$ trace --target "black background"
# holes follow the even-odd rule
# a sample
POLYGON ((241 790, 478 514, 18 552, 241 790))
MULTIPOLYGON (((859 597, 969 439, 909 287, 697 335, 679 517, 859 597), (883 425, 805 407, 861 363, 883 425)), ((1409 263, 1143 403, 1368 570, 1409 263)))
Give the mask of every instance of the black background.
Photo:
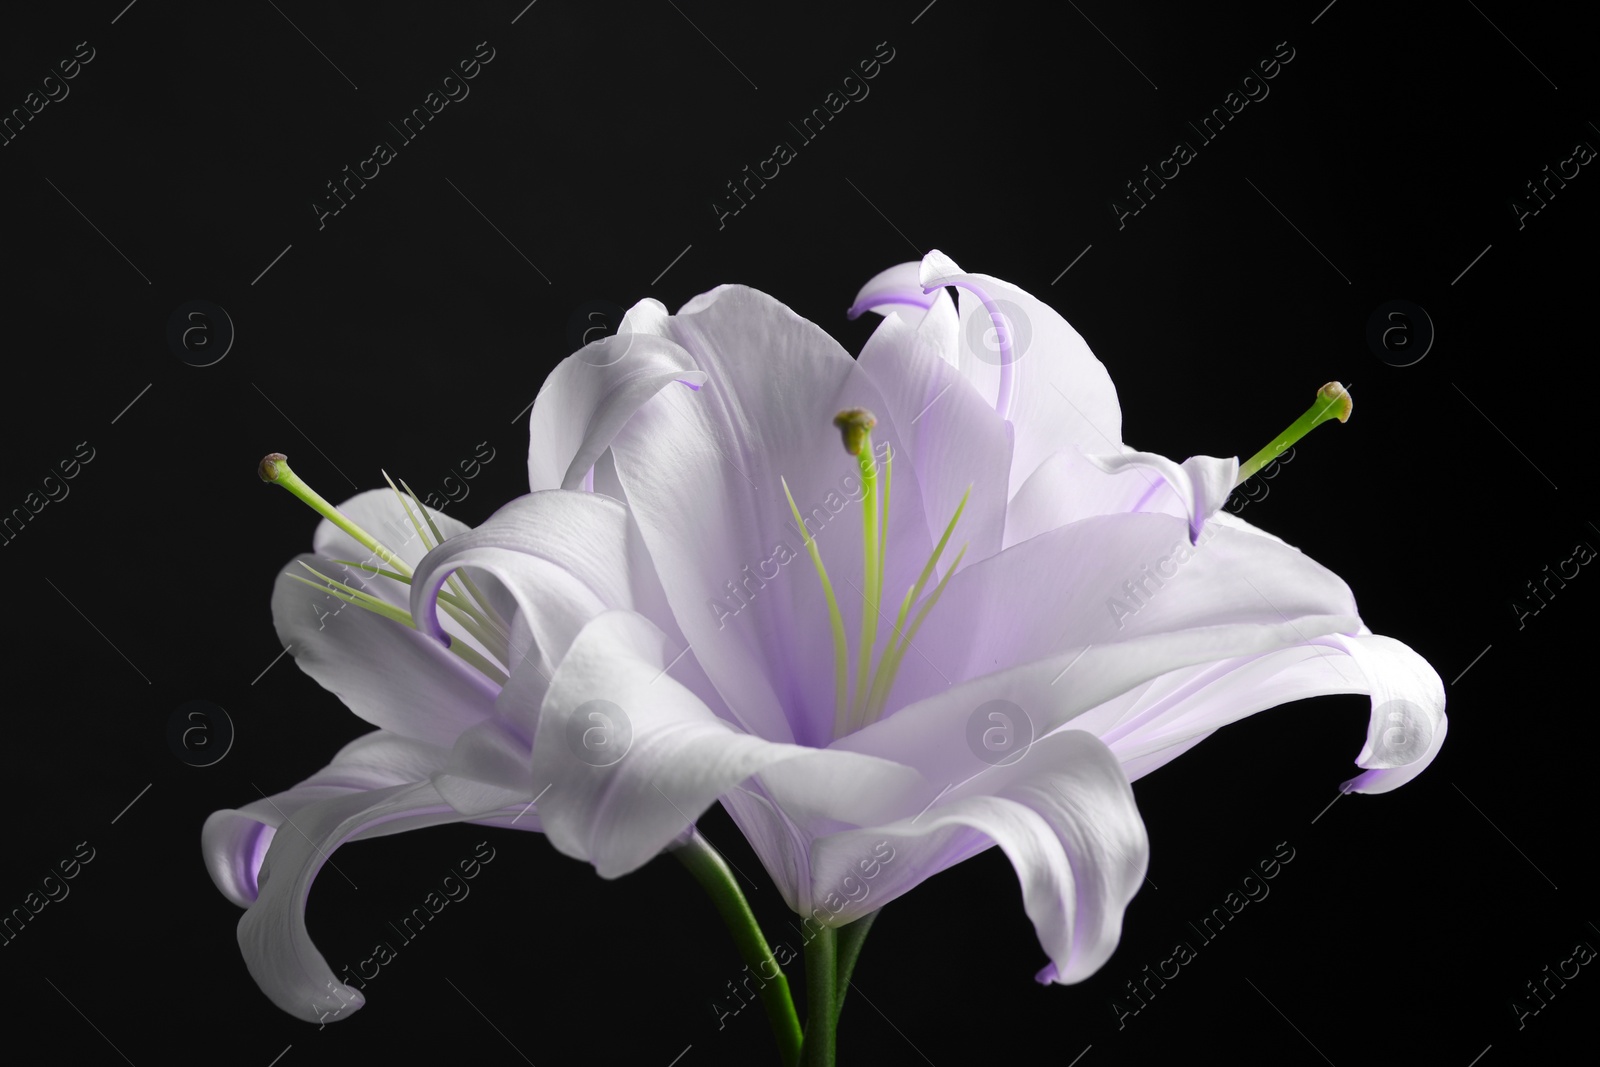
MULTIPOLYGON (((876 320, 842 315, 868 276, 934 248, 1042 296, 1079 328, 1116 381, 1130 444, 1171 456, 1251 454, 1337 378, 1358 398, 1350 423, 1318 430, 1244 514, 1347 579, 1372 630, 1410 643, 1445 679, 1452 731, 1435 765, 1397 793, 1333 800, 1365 735, 1366 697, 1319 698, 1246 720, 1135 785, 1153 847, 1149 874, 1109 965, 1076 988, 1036 986, 1042 956, 1005 858, 991 849, 887 907, 869 939, 839 1031, 844 1063, 1129 1063, 1216 1058, 1262 1063, 1542 1063, 1585 1057, 1600 978, 1589 966, 1520 1027, 1511 1002, 1582 940, 1600 946, 1594 902, 1592 614, 1600 582, 1587 567, 1520 628, 1512 598, 1599 533, 1592 495, 1594 251, 1600 180, 1588 165, 1520 228, 1511 200, 1582 140, 1600 145, 1590 26, 1561 9, 1508 3, 1068 4, 1046 18, 1030 3, 637 4, 219 4, 112 1, 7 11, 0 107, 9 112, 84 40, 95 57, 0 153, 7 353, 0 508, 9 513, 85 440, 95 457, 4 549, 9 609, 4 909, 84 840, 96 858, 1 954, 12 1042, 39 1042, 70 1062, 399 1063, 775 1063, 758 1007, 718 1022, 709 1005, 740 965, 708 903, 669 859, 609 883, 533 836, 455 825, 347 847, 310 898, 310 930, 335 970, 360 958, 481 839, 497 852, 462 900, 371 982, 365 1009, 322 1030, 279 1013, 250 981, 233 936, 238 911, 210 885, 197 844, 205 815, 291 786, 368 728, 279 654, 268 608, 273 575, 310 541, 311 516, 255 479, 255 461, 277 449, 330 498, 379 485, 380 466, 432 492, 485 442, 495 453, 451 513, 476 524, 526 487, 526 406, 595 307, 658 297, 670 307, 730 280, 770 291, 858 352, 876 320), (1284 40, 1295 54, 1255 101, 1121 229, 1108 203, 1284 40), (484 40, 495 53, 470 88, 321 229, 310 204, 484 40), (1120 1029, 1112 1002, 1283 841, 1296 857, 1237 919, 1120 1029), (885 40, 895 58, 798 158, 720 229, 712 203, 885 40), (224 706, 238 733, 221 763, 187 767, 167 745, 167 717, 190 698, 224 706), (168 316, 197 298, 225 307, 238 334, 225 360, 195 368, 167 346, 168 316), (1420 363, 1390 366, 1365 341, 1372 310, 1397 298, 1425 307, 1438 335, 1420 363)), ((701 826, 762 887, 750 895, 772 938, 785 941, 785 907, 720 809, 701 826)))

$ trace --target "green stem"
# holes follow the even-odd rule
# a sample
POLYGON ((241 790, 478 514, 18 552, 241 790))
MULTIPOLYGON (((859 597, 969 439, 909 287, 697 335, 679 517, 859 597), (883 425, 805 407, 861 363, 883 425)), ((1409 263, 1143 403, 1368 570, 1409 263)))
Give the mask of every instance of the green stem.
POLYGON ((784 1067, 799 1067, 803 1035, 786 977, 779 966, 728 864, 700 833, 696 830, 684 845, 673 849, 673 853, 705 889, 732 936, 741 957, 748 967, 755 970, 760 986, 759 993, 776 1038, 784 1067), (774 976, 769 978, 763 967, 768 964, 774 976))
POLYGON ((835 1012, 836 1016, 842 1012, 843 1003, 849 986, 849 982, 866 936, 880 910, 875 910, 839 929, 835 1012))
POLYGON ((803 1045, 803 1067, 835 1067, 836 1033, 838 1009, 837 930, 823 925, 805 947, 805 962, 808 1016, 803 1045))

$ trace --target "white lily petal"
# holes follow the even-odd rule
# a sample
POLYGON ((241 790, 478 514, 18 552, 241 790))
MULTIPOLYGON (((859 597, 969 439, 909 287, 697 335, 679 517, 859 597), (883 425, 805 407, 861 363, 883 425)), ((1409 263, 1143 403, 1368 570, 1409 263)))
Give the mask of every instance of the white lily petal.
POLYGON ((1130 450, 1116 455, 1086 455, 1088 462, 1108 474, 1124 475, 1129 471, 1151 471, 1161 479, 1153 483, 1143 478, 1146 488, 1131 510, 1175 514, 1187 519, 1191 543, 1197 542, 1204 522, 1223 505, 1231 491, 1239 469, 1238 459, 1201 456, 1190 457, 1180 465, 1158 454, 1130 450))
POLYGON ((1148 863, 1148 839, 1130 787, 1115 756, 1091 734, 1068 729, 1039 740, 1014 764, 992 768, 948 793, 928 811, 886 826, 846 832, 818 839, 812 846, 812 898, 803 910, 818 918, 834 912, 830 925, 842 924, 889 902, 934 874, 998 843, 1016 869, 1026 911, 1053 966, 1049 980, 1071 984, 1089 977, 1108 959, 1118 942, 1124 910, 1141 885, 1148 863), (895 852, 885 863, 876 845, 885 840, 895 852), (854 886, 863 886, 867 893, 850 901, 854 886))
POLYGON ((626 513, 619 501, 594 494, 552 489, 520 497, 500 509, 484 523, 438 547, 419 563, 411 584, 410 608, 421 634, 437 637, 444 631, 434 598, 452 571, 465 565, 492 574, 514 593, 536 648, 512 648, 514 671, 525 657, 538 656, 548 676, 575 633, 590 618, 607 608, 633 606, 626 540, 626 513))
POLYGON ((1447 729, 1443 683, 1425 660, 1399 641, 1369 633, 1353 634, 1323 634, 1304 644, 1175 672, 1158 680, 1138 702, 1110 720, 1099 709, 1074 721, 1073 726, 1098 732, 1136 778, 1168 762, 1222 726, 1264 710, 1321 695, 1352 693, 1371 694, 1371 711, 1367 741, 1355 762, 1367 772, 1341 786, 1346 791, 1385 793, 1421 773, 1439 751, 1447 729))
POLYGON ((1200 531, 1225 503, 1237 473, 1237 458, 1193 457, 1180 465, 1157 454, 1132 451, 1110 456, 1083 453, 1072 447, 1052 454, 1040 464, 1011 499, 1007 512, 1005 540, 1006 548, 1037 535, 1097 515, 1138 512, 1168 514, 1184 518, 1189 526, 1191 543, 1197 542, 1200 531))
POLYGON ((318 872, 340 845, 355 838, 385 835, 468 819, 441 799, 431 784, 426 781, 321 800, 302 808, 293 821, 297 832, 276 834, 260 871, 260 895, 240 919, 237 936, 246 964, 259 987, 281 1009, 301 1019, 318 1023, 347 1016, 365 1003, 362 994, 338 980, 308 935, 305 918, 306 900, 318 872))
POLYGON ((1002 379, 1000 337, 984 300, 1001 313, 1012 356, 1008 371, 1010 400, 1006 415, 1016 432, 1008 495, 1014 494, 1045 458, 1071 445, 1087 452, 1112 452, 1121 446, 1121 410, 1109 374, 1075 329, 1050 306, 1015 285, 987 275, 965 272, 937 249, 924 257, 919 278, 925 288, 952 285, 960 287, 960 370, 992 407, 999 402, 1002 379))
MULTIPOLYGON (((542 384, 530 415, 529 481, 531 489, 580 489, 585 476, 635 410, 661 390, 679 382, 697 389, 707 378, 684 349, 666 337, 631 329, 592 343, 563 360, 542 384)), ((645 325, 654 309, 637 310, 630 327, 645 325)))
POLYGON ((298 564, 302 560, 322 571, 328 562, 304 553, 280 574, 274 587, 272 609, 276 633, 299 667, 364 720, 404 736, 448 747, 462 731, 489 715, 499 688, 435 640, 396 621, 348 604, 296 578, 309 576, 298 564))
MULTIPOLYGON (((498 716, 466 730, 457 740, 445 768, 432 774, 430 780, 446 802, 464 815, 478 816, 510 806, 523 806, 537 795, 530 769, 531 745, 513 725, 498 716)), ((526 814, 529 829, 543 829, 536 811, 526 814)))
POLYGON ((865 345, 858 361, 884 398, 886 409, 875 413, 895 427, 906 453, 895 458, 895 478, 912 471, 921 487, 929 540, 937 542, 964 495, 971 491, 960 527, 961 542, 970 545, 968 560, 983 559, 999 551, 1006 518, 1006 471, 1010 463, 1011 441, 1007 427, 942 353, 952 349, 957 325, 954 307, 942 289, 937 291, 932 305, 918 324, 892 310, 865 345))
MULTIPOLYGON (((1165 514, 1100 515, 1034 537, 957 572, 904 660, 889 709, 949 691, 951 683, 1093 647, 1094 651, 1156 634, 1173 640, 1176 649, 1214 649, 1211 660, 1259 650, 1258 636, 1272 632, 1279 648, 1331 632, 1354 632, 1361 626, 1352 594, 1339 577, 1296 549, 1229 524, 1214 524, 1198 547, 1190 546, 1185 521, 1165 514)), ((1075 666, 1046 700, 1053 704, 1080 674, 1075 666)), ((1156 660, 1138 677, 1149 678, 1180 665, 1156 660)))
POLYGON ((316 801, 418 781, 442 766, 449 755, 443 748, 380 730, 363 735, 343 747, 328 765, 294 787, 235 809, 216 810, 207 819, 202 830, 202 853, 214 883, 223 894, 240 907, 248 907, 258 896, 258 873, 276 830, 303 808, 316 801))

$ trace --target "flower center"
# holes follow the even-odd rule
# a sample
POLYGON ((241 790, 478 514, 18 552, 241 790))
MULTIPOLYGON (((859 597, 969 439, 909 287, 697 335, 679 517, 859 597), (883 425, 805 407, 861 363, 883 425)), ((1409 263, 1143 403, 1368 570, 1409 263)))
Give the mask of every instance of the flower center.
MULTIPOLYGON (((509 626, 466 573, 451 574, 437 596, 437 604, 491 655, 487 656, 464 642, 445 637, 446 647, 498 685, 506 685, 511 660, 509 626)), ((391 580, 409 588, 414 570, 401 558, 310 487, 291 470, 283 453, 271 453, 262 459, 257 470, 263 480, 286 489, 374 554, 365 562, 338 560, 332 562, 360 568, 365 575, 391 580), (376 566, 374 560, 387 564, 392 570, 376 566)), ((325 591, 338 599, 415 630, 417 626, 410 612, 370 593, 334 579, 303 562, 302 566, 319 581, 293 575, 289 577, 325 591)), ((445 540, 433 518, 404 480, 405 496, 385 472, 384 476, 426 549, 431 550, 445 540), (426 530, 410 507, 413 502, 426 523, 426 530)))
POLYGON ((834 740, 877 721, 885 709, 898 669, 916 634, 938 600, 966 550, 964 545, 907 628, 907 621, 934 572, 968 498, 965 493, 924 567, 902 600, 891 635, 874 670, 873 664, 888 543, 889 500, 892 481, 892 450, 885 456, 881 495, 878 490, 878 471, 870 434, 877 421, 870 410, 855 408, 842 411, 832 421, 840 429, 845 451, 856 459, 862 482, 863 536, 862 613, 855 679, 850 681, 848 644, 833 587, 814 538, 804 524, 785 479, 783 486, 797 528, 805 534, 805 546, 819 577, 827 606, 834 643, 835 695, 834 740))

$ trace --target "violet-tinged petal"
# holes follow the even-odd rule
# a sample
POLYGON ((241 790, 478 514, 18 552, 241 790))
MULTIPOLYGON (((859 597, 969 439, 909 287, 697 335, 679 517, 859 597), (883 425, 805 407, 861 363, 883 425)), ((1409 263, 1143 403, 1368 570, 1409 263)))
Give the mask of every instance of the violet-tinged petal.
MULTIPOLYGON (((764 293, 726 285, 692 300, 671 322, 673 335, 711 376, 704 390, 667 390, 640 409, 611 445, 617 474, 688 647, 746 730, 771 740, 823 745, 830 739, 834 714, 833 649, 823 597, 783 493, 785 479, 833 577, 849 641, 855 648, 861 608, 861 487, 854 462, 843 451, 832 417, 845 408, 883 409, 885 401, 863 369, 822 331, 764 293)), ((889 523, 900 539, 887 559, 884 590, 908 589, 931 549, 918 482, 896 468, 889 523)), ((892 426, 878 425, 873 446, 905 452, 892 426)))
POLYGON ((925 288, 950 285, 963 287, 960 302, 959 364, 961 371, 990 405, 998 404, 1002 375, 995 328, 987 308, 965 287, 977 287, 1004 315, 1010 326, 1005 332, 1012 356, 1009 368, 1013 398, 1005 413, 1016 433, 1008 493, 1013 494, 1046 457, 1072 444, 1085 452, 1112 451, 1121 445, 1121 413, 1116 391, 1106 370, 1074 328, 1050 306, 1016 286, 987 275, 964 272, 944 254, 934 250, 924 258, 920 279, 925 288))
POLYGON ((1113 456, 1086 454, 1071 446, 1047 457, 1012 497, 1007 510, 1005 541, 1006 548, 1044 532, 1097 515, 1138 512, 1168 514, 1184 518, 1189 525, 1191 545, 1197 541, 1200 532, 1226 500, 1238 468, 1236 458, 1192 457, 1180 465, 1156 454, 1131 451, 1113 456))
POLYGON ((1447 728, 1442 681, 1425 661, 1402 642, 1364 632, 1355 634, 1328 633, 1291 647, 1178 671, 1156 681, 1137 702, 1108 722, 1100 708, 1074 721, 1074 727, 1094 730, 1108 743, 1134 779, 1163 765, 1220 727, 1265 710, 1321 695, 1349 693, 1371 694, 1368 740, 1355 762, 1368 771, 1342 787, 1348 791, 1385 792, 1413 778, 1429 764, 1440 749, 1447 728))
POLYGON ((792 911, 801 914, 800 901, 805 888, 810 882, 808 853, 811 836, 800 831, 752 779, 722 794, 721 803, 751 846, 762 866, 779 890, 786 906, 792 911))
POLYGON ((307 805, 325 799, 415 782, 424 778, 444 764, 448 754, 444 748, 379 730, 363 735, 343 747, 325 767, 292 788, 249 803, 240 808, 215 811, 207 818, 202 831, 202 851, 208 871, 219 890, 237 905, 247 907, 258 897, 257 874, 276 829, 307 805))
POLYGON ((1204 522, 1225 503, 1237 477, 1239 466, 1237 457, 1221 458, 1195 455, 1180 465, 1156 453, 1130 451, 1112 455, 1086 454, 1084 459, 1107 474, 1126 476, 1129 471, 1147 472, 1159 478, 1160 483, 1152 483, 1148 477, 1142 478, 1147 486, 1132 510, 1182 515, 1188 521, 1191 543, 1197 542, 1204 522))
MULTIPOLYGON (((911 309, 928 309, 934 305, 935 295, 926 293, 920 281, 921 261, 911 261, 893 266, 874 276, 861 288, 847 313, 848 319, 854 320, 867 311, 886 313, 900 307, 911 309)), ((913 310, 912 321, 917 317, 913 310)))
POLYGON ((957 324, 954 306, 941 289, 927 313, 917 323, 891 310, 864 347, 858 361, 884 398, 886 408, 874 413, 894 426, 905 451, 895 458, 895 478, 912 471, 921 486, 928 536, 936 542, 965 494, 971 491, 960 527, 960 542, 970 546, 966 559, 973 562, 999 552, 1006 514, 1006 488, 1011 449, 1009 430, 942 353, 953 348, 957 324))
MULTIPOLYGON (((1155 638, 1173 641, 1173 655, 1210 650, 1213 659, 1293 644, 1330 632, 1354 632, 1361 626, 1353 596, 1339 577, 1294 548, 1229 524, 1214 523, 1198 547, 1191 546, 1184 520, 1157 514, 1098 515, 1036 536, 957 572, 902 663, 887 719, 865 732, 891 725, 902 713, 892 709, 950 691, 952 684, 1031 663, 1058 663, 1045 681, 1068 666, 1073 655, 1089 647, 1085 662, 1112 646, 1155 638)), ((1101 693, 1094 703, 1110 699, 1140 681, 1185 664, 1176 659, 1166 663, 1157 641, 1137 675, 1101 693)), ((1053 688, 1029 697, 1045 706, 1028 712, 1059 723, 1065 719, 1053 709, 1083 676, 1076 665, 1053 688)), ((905 739, 918 748, 934 742, 905 739)))
POLYGON ((305 1021, 322 1022, 347 1017, 365 1003, 361 993, 339 981, 309 937, 305 916, 307 897, 319 871, 340 845, 355 838, 392 834, 444 823, 465 821, 466 817, 444 802, 430 783, 421 782, 322 800, 302 808, 293 819, 296 832, 275 834, 259 876, 259 896, 239 920, 237 936, 244 959, 259 988, 281 1009, 305 1021))

